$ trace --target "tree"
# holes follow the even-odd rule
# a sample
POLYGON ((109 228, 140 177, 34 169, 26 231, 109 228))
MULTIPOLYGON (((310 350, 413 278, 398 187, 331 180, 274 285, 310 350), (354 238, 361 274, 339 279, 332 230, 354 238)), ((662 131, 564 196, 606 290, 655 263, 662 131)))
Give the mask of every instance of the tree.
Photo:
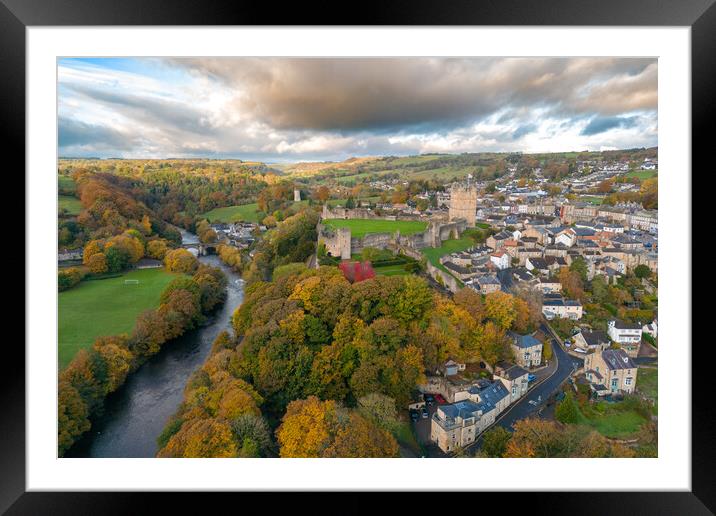
POLYGON ((578 406, 573 397, 571 392, 568 392, 563 400, 558 403, 555 412, 555 418, 562 423, 570 423, 575 424, 580 421, 580 411, 578 406))
POLYGON ((509 431, 502 427, 497 426, 483 434, 482 450, 486 453, 488 457, 502 457, 506 451, 507 445, 512 435, 509 431))
POLYGON ((89 265, 89 261, 91 257, 96 254, 104 252, 104 245, 102 241, 98 240, 90 240, 85 246, 83 250, 83 265, 89 265))
POLYGON ((58 387, 58 452, 59 456, 63 456, 79 436, 90 429, 89 413, 87 405, 80 395, 77 389, 67 380, 60 379, 58 387))
POLYGON ((356 413, 351 412, 347 423, 342 424, 337 430, 332 443, 327 448, 323 456, 330 457, 364 458, 383 457, 395 457, 398 453, 398 445, 395 439, 388 431, 378 427, 369 420, 356 413))
POLYGON ((463 308, 474 318, 477 323, 482 323, 486 315, 485 307, 483 302, 482 295, 473 289, 469 288, 462 288, 453 297, 454 302, 459 306, 463 308))
POLYGON ((316 191, 315 196, 318 201, 322 202, 322 203, 327 201, 330 195, 330 190, 325 186, 320 186, 316 191))
POLYGON ((184 423, 178 432, 171 437, 164 448, 160 449, 156 456, 161 457, 206 458, 237 457, 237 448, 233 438, 231 428, 227 423, 213 419, 194 419, 184 423))
POLYGON ((356 400, 359 413, 372 421, 380 427, 392 432, 396 429, 398 422, 395 401, 393 398, 379 393, 370 393, 356 400))
POLYGON ((118 246, 107 247, 105 255, 106 257, 107 270, 112 273, 119 272, 127 268, 131 261, 131 258, 129 252, 126 248, 118 246))
POLYGON ((198 267, 198 261, 187 249, 179 248, 171 251, 167 253, 164 260, 166 268, 171 272, 191 273, 198 267))
POLYGON ((337 415, 335 402, 330 400, 323 402, 313 395, 306 399, 293 401, 289 404, 283 417, 282 422, 276 432, 277 439, 279 444, 281 457, 321 457, 331 441, 331 434, 337 415))
POLYGON ((517 316, 512 295, 499 291, 485 295, 485 303, 486 315, 497 325, 503 329, 509 329, 517 316))
POLYGON ((553 351, 551 341, 550 339, 547 339, 543 344, 542 359, 545 363, 551 360, 553 356, 553 351))
POLYGON ((637 266, 636 266, 634 270, 634 275, 638 278, 650 278, 652 273, 651 274, 651 270, 647 265, 641 264, 637 266))
POLYGON ((108 271, 107 259, 104 253, 95 253, 90 256, 86 264, 91 273, 96 274, 102 274, 108 271))
POLYGON ((582 282, 587 282, 588 269, 586 261, 581 257, 577 257, 572 260, 572 262, 569 267, 569 270, 578 273, 580 278, 582 282))
POLYGON ((134 357, 128 348, 128 341, 127 336, 98 337, 93 344, 93 348, 102 358, 107 368, 106 374, 108 383, 107 392, 114 392, 117 388, 123 384, 131 368, 132 362, 134 357))
POLYGON ((234 438, 239 446, 238 457, 254 457, 265 456, 272 446, 271 438, 268 426, 262 417, 254 414, 243 414, 233 419, 230 423, 234 438))
POLYGON ((164 239, 151 240, 151 241, 147 243, 147 255, 151 258, 159 260, 164 260, 166 255, 169 250, 168 241, 164 239))

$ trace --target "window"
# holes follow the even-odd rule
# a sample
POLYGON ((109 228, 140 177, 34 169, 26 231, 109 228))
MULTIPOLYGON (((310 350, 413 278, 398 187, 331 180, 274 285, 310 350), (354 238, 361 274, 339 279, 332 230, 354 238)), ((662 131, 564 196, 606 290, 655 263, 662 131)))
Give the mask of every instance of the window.
POLYGON ((632 379, 631 377, 627 377, 626 379, 625 377, 625 385, 630 386, 632 383, 632 379))

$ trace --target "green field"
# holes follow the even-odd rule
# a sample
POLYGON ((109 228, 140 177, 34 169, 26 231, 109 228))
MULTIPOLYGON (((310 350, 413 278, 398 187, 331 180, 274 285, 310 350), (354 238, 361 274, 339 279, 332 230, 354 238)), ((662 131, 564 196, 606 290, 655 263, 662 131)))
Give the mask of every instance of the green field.
POLYGON ((405 270, 405 264, 400 264, 398 265, 392 265, 380 267, 374 267, 374 270, 377 275, 391 276, 398 275, 406 275, 411 274, 405 270))
MULTIPOLYGON (((625 400, 618 402, 611 402, 603 401, 580 403, 579 410, 579 424, 589 426, 607 438, 620 439, 627 439, 633 437, 647 421, 636 409, 632 401, 625 400)), ((638 381, 640 381, 641 371, 639 371, 638 381)))
POLYGON ((601 205, 603 201, 604 197, 594 196, 581 196, 580 195, 579 200, 580 201, 596 205, 601 205))
POLYGON ((635 170, 624 175, 628 178, 634 178, 632 177, 638 178, 642 180, 649 179, 658 175, 658 170, 635 170))
POLYGON ((113 335, 130 332, 133 328, 138 314, 158 305, 161 293, 168 283, 178 275, 161 269, 144 269, 129 272, 121 276, 102 280, 84 281, 72 289, 59 293, 58 329, 59 353, 59 367, 64 368, 79 350, 90 346, 96 337, 113 335), (138 285, 124 283, 126 279, 140 280, 138 285))
POLYGON ((78 215, 83 208, 80 200, 74 197, 65 195, 58 195, 58 207, 60 210, 65 209, 69 215, 78 215))
POLYGON ((459 239, 452 239, 444 241, 441 247, 435 248, 423 248, 421 251, 433 265, 447 272, 446 270, 439 260, 442 256, 456 252, 466 250, 474 245, 474 241, 469 238, 461 238, 459 239))
POLYGON ((393 233, 400 230, 401 235, 409 235, 422 232, 427 226, 427 222, 417 221, 397 221, 374 219, 327 219, 322 222, 326 225, 335 228, 350 228, 352 237, 361 237, 368 234, 381 233, 393 233))
POLYGON ((217 208, 203 214, 202 217, 213 223, 218 222, 223 222, 228 223, 241 221, 258 223, 258 203, 252 203, 252 204, 232 206, 220 208, 217 208))
POLYGON ((76 186, 75 182, 71 177, 67 176, 63 176, 59 175, 58 178, 58 184, 59 188, 69 191, 76 191, 76 186))
POLYGON ((638 391, 654 401, 654 412, 657 413, 658 403, 658 369, 655 367, 648 367, 645 366, 638 369, 636 389, 638 391))

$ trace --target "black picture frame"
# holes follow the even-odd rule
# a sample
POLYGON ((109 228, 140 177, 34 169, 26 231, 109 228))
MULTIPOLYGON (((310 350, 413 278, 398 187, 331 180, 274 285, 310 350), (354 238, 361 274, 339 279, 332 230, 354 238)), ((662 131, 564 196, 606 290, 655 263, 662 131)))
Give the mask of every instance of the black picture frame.
MULTIPOLYGON (((329 2, 313 7, 302 2, 283 3, 231 1, 149 0, 0 0, 0 116, 5 134, 5 146, 20 158, 19 166, 24 168, 25 102, 25 30, 27 26, 154 25, 435 25, 663 26, 690 26, 692 39, 692 169, 713 173, 707 161, 714 143, 709 141, 716 118, 716 79, 713 74, 716 52, 716 0, 444 0, 440 2, 413 0, 351 3, 329 2)), ((512 513, 519 509, 575 514, 631 513, 638 514, 709 514, 716 511, 714 464, 716 428, 710 415, 711 395, 710 341, 700 341, 704 345, 692 347, 692 378, 674 380, 682 391, 692 387, 692 490, 688 492, 621 492, 480 494, 480 506, 490 502, 507 505, 512 513)), ((199 501, 181 494, 93 493, 27 493, 25 487, 25 353, 18 345, 6 352, 6 365, 0 377, 3 413, 0 417, 0 510, 12 514, 127 514, 148 512, 150 499, 161 496, 163 505, 173 500, 185 512, 207 508, 205 497, 226 498, 232 494, 204 493, 199 501)), ((363 496, 351 503, 343 502, 341 513, 371 511, 375 504, 363 496)), ((257 494, 258 502, 275 504, 275 498, 257 494)), ((315 501, 303 495, 298 500, 316 509, 315 501)), ((692 337, 685 334, 682 344, 686 353, 692 337)), ((419 505, 435 503, 425 499, 419 505)), ((559 479, 555 479, 555 489, 559 489, 559 479)))

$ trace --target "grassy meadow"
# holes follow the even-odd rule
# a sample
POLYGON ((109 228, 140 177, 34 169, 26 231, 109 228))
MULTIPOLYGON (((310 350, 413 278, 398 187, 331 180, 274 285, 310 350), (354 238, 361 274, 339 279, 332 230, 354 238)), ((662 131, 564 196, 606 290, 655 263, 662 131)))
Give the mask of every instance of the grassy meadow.
POLYGON ((128 333, 133 329, 137 315, 146 310, 158 306, 161 293, 169 282, 178 275, 161 269, 142 269, 129 272, 119 277, 82 282, 72 289, 59 293, 58 298, 59 307, 58 318, 59 368, 64 368, 79 350, 91 346, 96 337, 128 333), (124 284, 127 279, 139 280, 139 284, 124 284))
POLYGON ((78 215, 83 208, 80 200, 74 197, 66 195, 58 195, 58 209, 65 209, 69 215, 78 215))

